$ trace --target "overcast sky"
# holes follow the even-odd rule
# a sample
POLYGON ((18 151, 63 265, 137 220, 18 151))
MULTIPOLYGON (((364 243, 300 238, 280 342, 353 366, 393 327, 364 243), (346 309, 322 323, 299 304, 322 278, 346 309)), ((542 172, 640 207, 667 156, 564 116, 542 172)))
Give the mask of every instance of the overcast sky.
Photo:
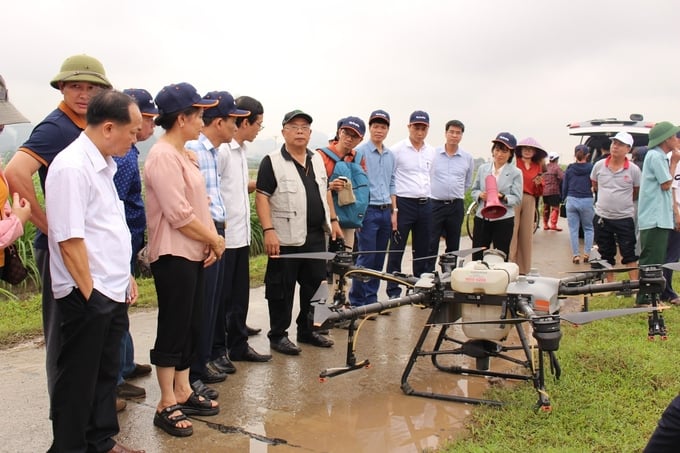
POLYGON ((39 121, 56 106, 62 95, 48 84, 66 57, 86 52, 103 62, 108 76, 116 88, 141 87, 155 95, 165 84, 187 81, 201 92, 224 89, 235 95, 250 95, 262 101, 266 112, 261 139, 280 135, 282 115, 298 107, 314 116, 313 130, 329 134, 340 116, 355 115, 366 119, 372 109, 383 108, 392 115, 392 126, 386 142, 392 144, 406 136, 409 112, 420 108, 430 113, 431 125, 427 141, 435 146, 443 143, 445 121, 460 118, 467 127, 461 146, 480 158, 489 156, 491 139, 500 131, 511 131, 519 139, 533 135, 548 151, 559 151, 567 164, 578 138, 567 136, 566 123, 601 117, 626 117, 639 112, 651 121, 680 121, 680 17, 676 1, 557 1, 535 0, 493 1, 465 0, 346 0, 342 2, 312 1, 231 1, 119 0, 108 2, 77 0, 2 0, 0 71, 9 85, 11 102, 33 122, 39 121))

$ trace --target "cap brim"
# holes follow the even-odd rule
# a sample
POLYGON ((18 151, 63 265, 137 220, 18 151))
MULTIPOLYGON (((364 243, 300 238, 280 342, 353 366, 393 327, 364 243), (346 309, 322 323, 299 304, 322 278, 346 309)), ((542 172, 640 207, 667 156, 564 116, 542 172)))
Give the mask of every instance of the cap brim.
POLYGON ((201 100, 191 105, 194 107, 205 108, 210 108, 215 106, 219 104, 219 100, 206 99, 201 99, 201 100))
POLYGON ((30 121, 25 117, 8 101, 2 101, 0 104, 0 125, 7 125, 23 123, 29 123, 30 121))
POLYGON ((495 143, 499 143, 507 147, 511 150, 513 150, 516 148, 509 145, 509 144, 501 140, 495 139, 490 142, 495 143))
POLYGON ((343 129, 349 129, 355 132, 361 138, 363 138, 364 134, 363 135, 360 131, 353 127, 349 126, 344 126, 340 128, 343 129))
POLYGON ((382 116, 373 116, 369 118, 369 124, 374 121, 379 120, 380 120, 388 124, 388 125, 390 124, 390 120, 382 116))
POLYGON ((424 121, 412 121, 414 122, 410 122, 409 125, 418 124, 423 124, 429 126, 429 123, 424 121))
POLYGON ((250 115, 251 113, 250 111, 238 109, 236 109, 228 114, 230 115, 228 116, 237 117, 246 117, 250 115))
POLYGON ((312 122, 312 117, 309 115, 305 113, 299 113, 291 117, 286 121, 283 124, 284 126, 291 121, 296 118, 301 117, 303 118, 311 124, 312 122))

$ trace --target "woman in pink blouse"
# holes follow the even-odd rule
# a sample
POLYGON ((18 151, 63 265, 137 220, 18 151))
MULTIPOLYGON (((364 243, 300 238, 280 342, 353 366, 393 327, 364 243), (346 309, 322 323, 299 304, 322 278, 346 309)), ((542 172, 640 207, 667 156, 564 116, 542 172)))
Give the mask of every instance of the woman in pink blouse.
POLYGON ((215 263, 225 249, 224 237, 218 235, 210 214, 207 194, 204 181, 196 162, 196 156, 184 147, 185 141, 197 139, 204 124, 202 119, 203 109, 214 106, 218 101, 203 99, 188 82, 165 86, 154 99, 160 113, 154 122, 166 131, 151 148, 144 166, 144 179, 146 191, 146 211, 148 230, 148 254, 158 299, 158 313, 157 334, 154 347, 151 351, 151 363, 155 364, 161 395, 154 418, 154 424, 173 436, 190 436, 193 432, 192 424, 185 415, 216 415, 219 411, 218 403, 194 393, 189 383, 189 369, 198 343, 203 299, 203 268, 215 263))
MULTIPOLYGON (((23 226, 30 217, 30 204, 26 199, 20 198, 17 193, 13 193, 13 202, 10 206, 9 199, 10 192, 8 185, 1 167, 0 168, 0 274, 1 277, 5 263, 5 256, 4 249, 16 241, 23 233, 23 226)), ((8 91, 4 79, 0 75, 0 134, 6 125, 30 122, 8 101, 8 91)))

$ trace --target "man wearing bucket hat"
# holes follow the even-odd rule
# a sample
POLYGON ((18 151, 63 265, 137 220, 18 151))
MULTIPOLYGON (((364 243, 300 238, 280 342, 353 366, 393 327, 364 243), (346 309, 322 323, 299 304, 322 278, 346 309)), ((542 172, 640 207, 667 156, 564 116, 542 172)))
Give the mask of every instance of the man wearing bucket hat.
MULTIPOLYGON (((680 226, 680 218, 674 218, 674 214, 671 187, 673 178, 680 156, 679 146, 680 142, 676 135, 680 131, 680 127, 675 126, 671 123, 665 121, 656 124, 650 131, 649 136, 648 150, 642 172, 638 210, 638 227, 640 231, 641 254, 639 261, 639 265, 656 264, 662 264, 666 262, 666 250, 670 231, 680 226), (670 152, 670 170, 666 156, 670 152)), ((637 305, 648 304, 647 295, 637 294, 637 305)))
POLYGON ((36 261, 42 282, 43 331, 46 345, 46 365, 48 392, 51 396, 56 376, 56 362, 60 344, 59 329, 60 321, 52 293, 49 264, 49 254, 46 235, 48 230, 46 214, 37 199, 33 183, 33 175, 38 172, 43 191, 49 166, 55 156, 76 139, 85 128, 87 107, 91 98, 102 90, 111 88, 102 63, 95 58, 87 55, 76 55, 67 58, 63 63, 59 72, 50 82, 51 86, 62 93, 63 99, 57 108, 53 111, 34 128, 28 139, 18 150, 7 165, 6 176, 11 188, 29 201, 31 206, 31 220, 37 228, 34 246, 36 261))

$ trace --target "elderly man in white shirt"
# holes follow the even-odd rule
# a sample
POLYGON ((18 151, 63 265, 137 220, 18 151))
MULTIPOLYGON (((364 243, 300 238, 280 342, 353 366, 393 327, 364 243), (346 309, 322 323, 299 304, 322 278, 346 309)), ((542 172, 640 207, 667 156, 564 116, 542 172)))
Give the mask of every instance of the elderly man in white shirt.
POLYGON ((127 304, 136 302, 137 290, 135 281, 130 273, 131 239, 126 221, 123 203, 119 199, 113 179, 117 167, 111 156, 123 157, 135 142, 142 125, 142 116, 136 103, 127 95, 114 91, 104 91, 90 101, 87 111, 87 126, 77 139, 55 157, 50 166, 46 181, 46 207, 52 288, 61 318, 60 333, 62 341, 57 360, 57 376, 51 398, 54 441, 49 451, 133 451, 116 443, 113 438, 119 431, 115 403, 120 354, 119 349, 123 332, 128 327, 127 304))
MULTIPOLYGON (((435 155, 435 148, 425 142, 429 128, 429 115, 423 111, 415 111, 411 114, 408 126, 409 137, 390 147, 395 156, 395 166, 396 226, 393 219, 393 233, 389 249, 398 251, 389 255, 387 267, 387 273, 400 272, 404 246, 412 231, 412 245, 414 258, 423 258, 429 253, 432 224, 432 214, 430 180, 430 173, 435 155)), ((413 260, 413 274, 417 276, 428 271, 428 260, 413 260)), ((389 298, 395 298, 401 296, 401 289, 395 282, 388 282, 386 291, 389 298)))

